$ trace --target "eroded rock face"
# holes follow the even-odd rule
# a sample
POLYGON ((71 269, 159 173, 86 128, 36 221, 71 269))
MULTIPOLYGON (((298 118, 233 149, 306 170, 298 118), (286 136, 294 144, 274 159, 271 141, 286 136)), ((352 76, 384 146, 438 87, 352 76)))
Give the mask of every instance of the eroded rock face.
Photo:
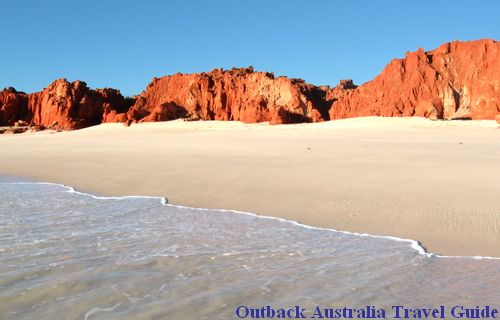
POLYGON ((48 127, 55 127, 66 130, 73 129, 77 129, 99 124, 105 122, 123 121, 123 118, 118 118, 113 115, 128 110, 133 101, 128 101, 120 94, 118 90, 109 88, 93 90, 88 88, 85 82, 79 81, 69 82, 63 78, 55 81, 41 92, 36 93, 29 95, 28 108, 32 116, 31 122, 48 127))
POLYGON ((357 88, 357 87, 350 78, 345 80, 340 80, 339 84, 336 86, 332 88, 328 88, 326 92, 326 99, 330 104, 335 102, 346 97, 352 90, 357 88))
POLYGON ((140 95, 133 98, 124 98, 118 90, 108 88, 92 90, 82 81, 69 82, 64 79, 56 80, 41 92, 27 94, 8 88, 0 91, 0 126, 12 126, 20 119, 31 126, 70 130, 108 122, 122 122, 128 124, 135 122, 163 121, 181 118, 192 120, 235 120, 250 123, 268 121, 273 124, 305 122, 316 122, 334 119, 364 116, 421 116, 434 119, 494 119, 500 112, 500 45, 495 40, 478 40, 478 41, 446 43, 434 50, 425 52, 421 49, 415 52, 407 53, 405 58, 392 60, 376 78, 358 87, 350 80, 343 80, 334 88, 310 85, 301 80, 275 76, 267 72, 254 72, 253 67, 228 70, 216 69, 208 73, 178 74, 154 79, 140 95))
POLYGON ((135 102, 135 98, 127 98, 123 97, 119 90, 114 89, 110 88, 105 88, 103 89, 96 89, 96 93, 102 98, 102 123, 123 123, 127 121, 126 113, 135 102))
POLYGON ((28 97, 25 93, 16 91, 14 88, 6 88, 0 91, 0 126, 14 126, 18 120, 26 119, 28 116, 27 105, 28 97))
POLYGON ((315 86, 307 84, 301 80, 282 77, 275 78, 273 74, 264 72, 254 72, 252 67, 241 69, 234 69, 227 71, 216 69, 209 73, 189 74, 178 74, 154 79, 137 99, 135 104, 127 114, 128 118, 133 121, 160 121, 184 118, 207 120, 235 120, 250 123, 268 121, 272 123, 316 122, 328 120, 328 111, 329 105, 325 99, 326 92, 315 86))
POLYGON ((100 123, 102 112, 101 101, 97 101, 99 98, 89 90, 84 82, 78 81, 71 83, 64 79, 60 79, 55 81, 41 92, 36 93, 29 95, 28 107, 31 112, 32 117, 31 121, 37 124, 43 125, 47 127, 56 127, 60 129, 77 129, 93 125, 100 123))
POLYGON ((405 59, 396 59, 390 62, 378 77, 355 89, 347 89, 344 93, 339 95, 329 112, 331 119, 365 116, 421 116, 434 119, 458 119, 462 118, 481 119, 493 119, 500 110, 500 44, 493 40, 478 40, 478 41, 446 43, 434 50, 425 52, 421 49, 415 52, 407 53, 405 59))
POLYGON ((60 79, 55 81, 42 91, 30 94, 19 92, 12 88, 5 89, 0 92, 0 125, 13 126, 15 122, 20 120, 35 126, 67 130, 82 128, 106 122, 124 122, 127 118, 115 115, 127 111, 135 100, 124 98, 118 90, 109 88, 93 90, 88 88, 85 82, 79 81, 69 82, 65 79, 60 79))

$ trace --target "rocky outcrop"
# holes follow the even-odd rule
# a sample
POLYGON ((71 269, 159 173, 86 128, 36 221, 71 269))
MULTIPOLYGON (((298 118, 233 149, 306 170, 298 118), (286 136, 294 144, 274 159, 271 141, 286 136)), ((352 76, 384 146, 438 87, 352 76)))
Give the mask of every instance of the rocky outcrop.
POLYGON ((113 115, 128 110, 133 101, 129 101, 122 96, 118 90, 110 88, 94 90, 88 88, 85 82, 79 81, 69 82, 64 79, 58 79, 41 92, 30 95, 28 102, 28 108, 32 117, 29 121, 42 125, 56 127, 60 129, 77 129, 99 124, 105 122, 123 121, 124 119, 113 115))
POLYGON ((135 100, 124 98, 118 90, 109 88, 93 90, 88 88, 85 82, 79 81, 69 82, 65 79, 60 79, 55 81, 42 91, 31 94, 22 93, 10 88, 0 91, 0 125, 13 127, 16 121, 21 120, 31 125, 56 129, 69 130, 82 128, 106 122, 124 122, 126 118, 115 115, 127 111, 135 100))
POLYGON ((28 117, 27 108, 28 95, 23 92, 19 92, 12 88, 6 88, 0 91, 0 126, 14 126, 15 122, 22 119, 26 119, 28 117))
POLYGON ((131 107, 135 102, 136 98, 127 98, 123 97, 119 90, 114 89, 110 88, 106 88, 102 89, 96 89, 96 93, 102 98, 102 123, 117 123, 115 122, 123 123, 127 121, 126 113, 131 107))
POLYGON ((252 67, 227 70, 217 69, 207 73, 177 74, 154 79, 140 95, 133 98, 124 98, 117 89, 91 89, 82 81, 69 82, 64 79, 56 80, 41 92, 27 94, 8 88, 0 91, 0 126, 13 126, 19 120, 26 122, 29 128, 41 128, 45 127, 68 130, 81 128, 107 122, 121 122, 125 123, 172 120, 182 118, 190 120, 235 120, 250 123, 268 121, 273 124, 305 122, 316 122, 334 119, 364 116, 421 116, 434 119, 494 119, 500 112, 500 45, 495 40, 478 40, 478 41, 446 43, 434 50, 426 52, 422 49, 406 54, 405 58, 392 60, 376 78, 358 87, 350 80, 343 80, 335 87, 309 85, 302 80, 276 76, 267 72, 254 72, 252 67))
POLYGON ((268 121, 275 124, 283 123, 314 122, 329 120, 328 111, 330 104, 325 100, 326 92, 318 87, 307 84, 302 80, 283 77, 274 77, 273 73, 261 72, 255 72, 250 68, 226 70, 216 69, 208 73, 190 74, 178 74, 154 79, 137 99, 135 104, 127 114, 128 119, 139 122, 148 121, 161 121, 182 118, 208 120, 235 120, 250 123, 268 121))
POLYGON ((426 52, 421 49, 415 52, 407 53, 405 59, 396 59, 390 62, 378 77, 354 89, 347 89, 341 94, 336 93, 336 98, 329 113, 331 119, 345 118, 363 116, 421 116, 434 119, 493 119, 500 110, 500 44, 493 40, 478 40, 478 41, 446 43, 434 50, 426 52))
POLYGON ((326 98, 330 103, 330 104, 334 102, 342 99, 349 94, 350 91, 357 88, 357 87, 353 82, 353 80, 349 79, 345 79, 347 80, 340 80, 339 84, 336 86, 332 88, 327 88, 326 91, 326 98))

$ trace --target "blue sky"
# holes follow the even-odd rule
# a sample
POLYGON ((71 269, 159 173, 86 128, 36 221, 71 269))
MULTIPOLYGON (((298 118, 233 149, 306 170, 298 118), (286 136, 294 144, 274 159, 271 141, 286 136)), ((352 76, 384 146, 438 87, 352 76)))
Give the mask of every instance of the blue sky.
POLYGON ((246 1, 126 1, 49 1, 1 0, 0 87, 13 86, 19 90, 30 92, 41 90, 56 78, 79 79, 86 81, 90 87, 114 87, 129 95, 140 93, 153 77, 181 72, 186 73, 206 71, 221 67, 225 68, 253 66, 256 70, 271 71, 278 75, 302 78, 311 83, 335 85, 339 79, 352 78, 358 85, 377 75, 392 58, 402 57, 406 51, 413 51, 420 47, 430 50, 447 41, 486 38, 500 39, 500 1, 305 1, 276 1, 268 0, 246 1))

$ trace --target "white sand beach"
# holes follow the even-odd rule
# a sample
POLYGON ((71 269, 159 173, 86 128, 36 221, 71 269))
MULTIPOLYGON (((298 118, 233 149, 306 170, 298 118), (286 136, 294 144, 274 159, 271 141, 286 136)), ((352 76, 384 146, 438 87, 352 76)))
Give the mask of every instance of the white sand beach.
POLYGON ((121 124, 106 124, 75 131, 54 133, 44 132, 13 135, 0 135, 0 174, 20 176, 37 180, 66 184, 83 191, 108 195, 155 195, 168 197, 169 203, 197 207, 234 209, 290 219, 310 225, 350 231, 393 236, 418 240, 431 252, 450 255, 479 255, 500 257, 500 132, 495 121, 435 121, 419 118, 382 118, 370 117, 309 124, 271 126, 267 124, 245 124, 237 122, 189 122, 179 121, 137 124, 127 128, 121 124))

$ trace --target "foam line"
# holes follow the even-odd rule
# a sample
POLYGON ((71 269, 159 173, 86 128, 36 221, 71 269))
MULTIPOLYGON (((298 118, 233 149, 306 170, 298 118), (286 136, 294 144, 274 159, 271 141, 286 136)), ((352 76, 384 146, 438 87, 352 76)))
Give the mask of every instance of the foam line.
POLYGON ((120 303, 118 303, 114 305, 114 306, 106 308, 99 307, 95 307, 90 310, 85 314, 84 319, 85 320, 89 319, 91 316, 97 313, 105 312, 109 312, 113 311, 122 304, 120 303))
POLYGON ((140 198, 151 199, 156 199, 160 200, 161 205, 187 209, 205 211, 216 211, 247 215, 262 219, 271 219, 276 220, 305 228, 316 230, 330 231, 362 237, 368 237, 378 239, 386 239, 401 242, 405 242, 409 244, 411 248, 415 250, 420 254, 427 257, 471 259, 480 260, 484 259, 493 260, 500 260, 500 257, 482 256, 462 256, 440 255, 429 252, 416 240, 401 238, 393 236, 387 236, 345 231, 328 228, 317 227, 303 224, 299 222, 282 218, 255 214, 253 213, 228 209, 216 209, 200 208, 169 204, 167 197, 153 196, 130 195, 128 196, 99 196, 88 193, 77 191, 75 188, 61 184, 46 182, 0 182, 0 184, 30 184, 53 185, 63 187, 70 193, 74 193, 90 197, 96 199, 100 199, 104 200, 109 199, 113 199, 117 200, 124 199, 136 199, 140 198))

